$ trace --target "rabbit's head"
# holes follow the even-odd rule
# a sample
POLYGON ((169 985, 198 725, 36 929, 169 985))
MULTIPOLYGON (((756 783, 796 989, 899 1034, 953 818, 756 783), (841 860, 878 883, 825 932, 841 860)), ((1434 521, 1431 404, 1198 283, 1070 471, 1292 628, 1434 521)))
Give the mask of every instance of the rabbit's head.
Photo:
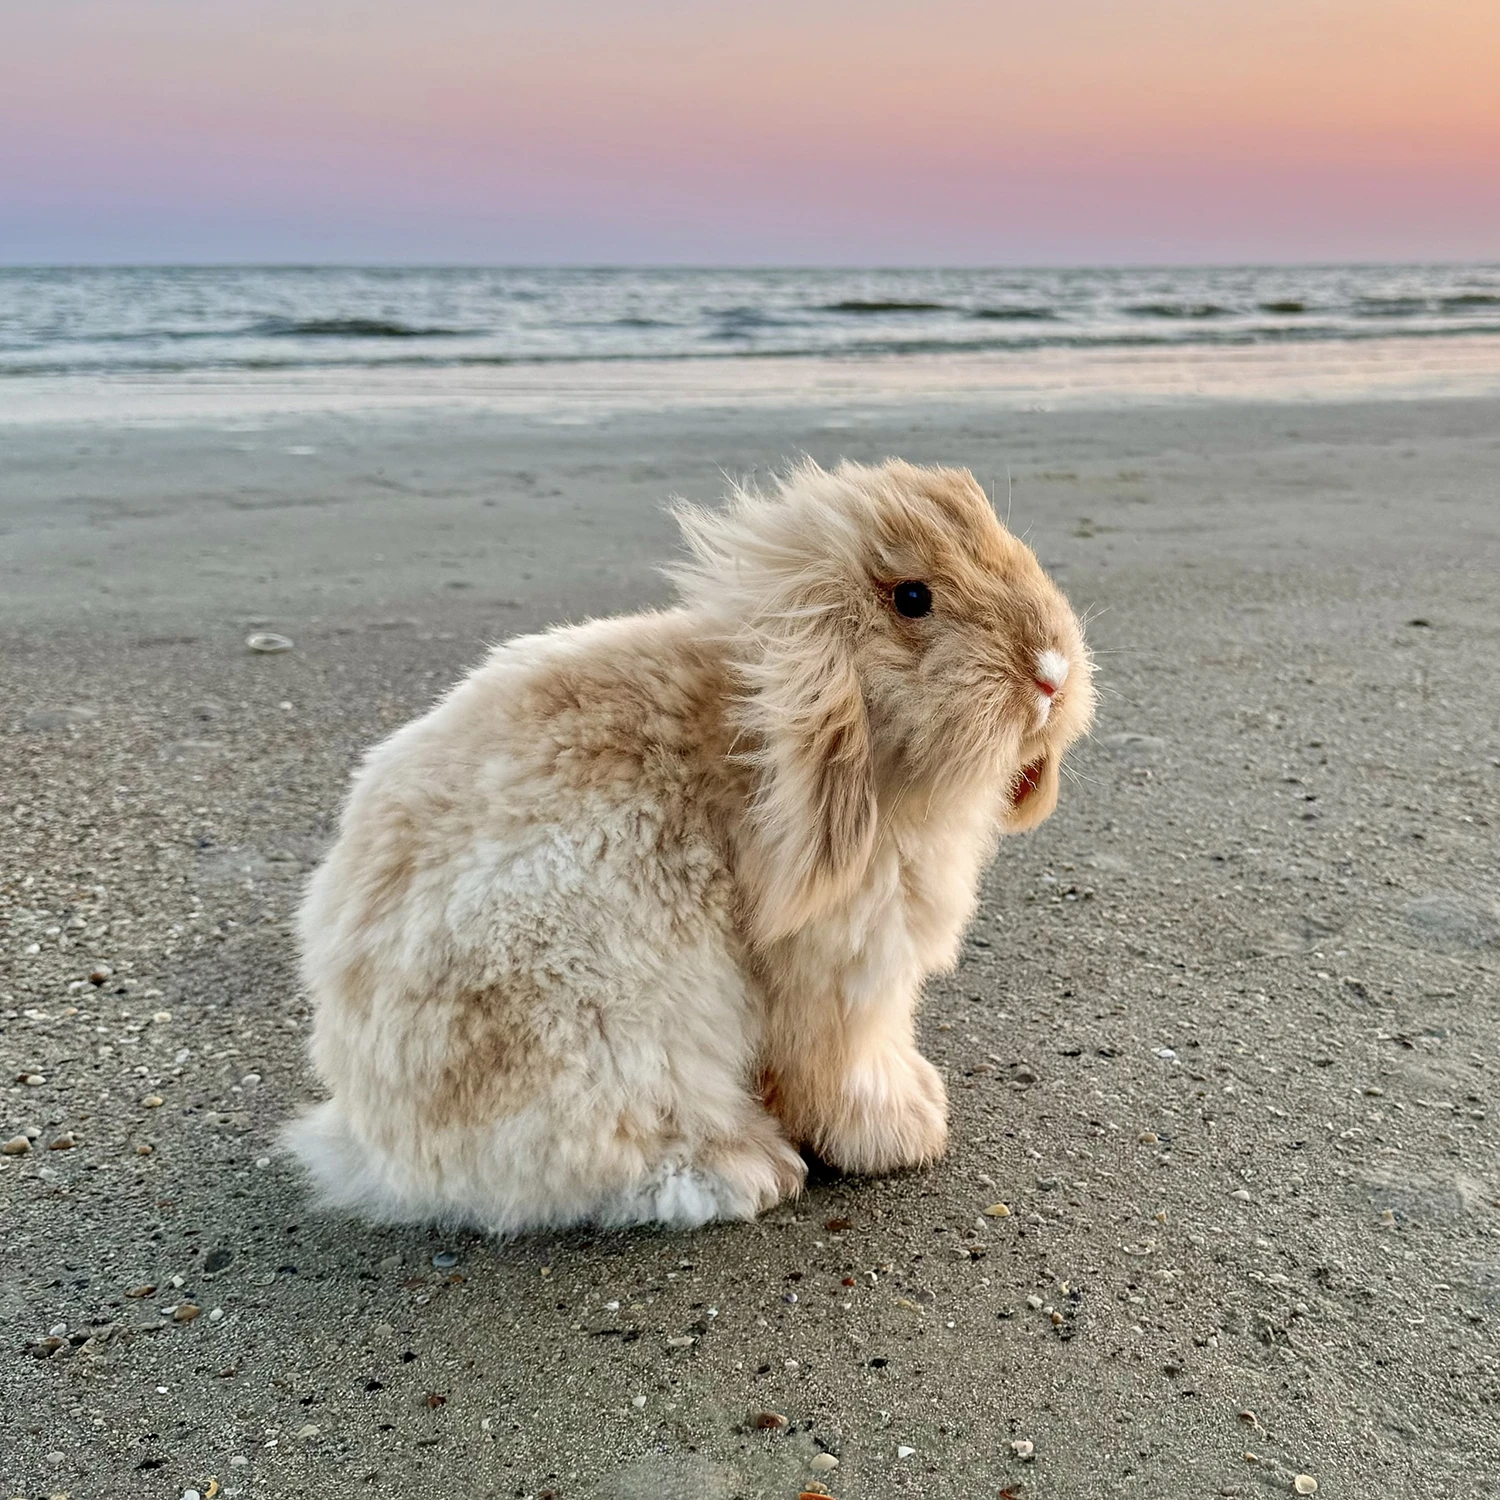
POLYGON ((1028 547, 1007 531, 970 473, 891 461, 875 468, 845 462, 830 473, 809 462, 792 470, 768 496, 738 489, 722 511, 678 513, 695 560, 679 574, 686 597, 728 642, 745 691, 737 715, 760 779, 752 819, 759 835, 769 930, 791 931, 856 883, 869 858, 881 817, 896 809, 962 800, 1009 832, 1035 827, 1056 807, 1061 757, 1092 720, 1092 665, 1077 617, 1028 547))

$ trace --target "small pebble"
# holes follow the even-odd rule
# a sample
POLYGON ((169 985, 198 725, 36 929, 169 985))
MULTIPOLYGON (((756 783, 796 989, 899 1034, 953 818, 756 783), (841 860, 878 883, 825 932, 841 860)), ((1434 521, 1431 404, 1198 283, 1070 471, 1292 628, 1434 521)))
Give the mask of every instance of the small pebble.
POLYGON ((45 1076, 38 1073, 24 1073, 18 1076, 18 1081, 29 1087, 35 1087, 43 1085, 46 1081, 45 1076))
POLYGON ((681 1335, 666 1338, 666 1347, 676 1349, 689 1347, 697 1341, 693 1335, 681 1335))
POLYGON ((1310 1495, 1315 1493, 1318 1487, 1318 1482, 1312 1475, 1300 1474, 1295 1477, 1293 1484, 1295 1491, 1300 1495, 1310 1495))
POLYGON ((1044 1300, 1039 1296, 1035 1294, 1029 1294, 1026 1300, 1028 1306, 1033 1310, 1041 1310, 1044 1305, 1044 1300))
POLYGON ((224 1316, 223 1309, 216 1307, 209 1312, 209 1320, 216 1323, 222 1320, 224 1316))
POLYGON ((135 1149, 135 1154, 143 1157, 152 1155, 154 1152, 154 1147, 149 1144, 140 1144, 135 1149))
POLYGON ((174 1321, 181 1323, 187 1323, 193 1321, 201 1315, 202 1309, 197 1304, 185 1303, 178 1306, 172 1314, 174 1321))
POLYGON ((993 1218, 1004 1218, 1010 1216, 1011 1210, 1004 1202, 997 1202, 982 1210, 985 1216, 993 1218))
POLYGON ((1032 1459, 1034 1455, 1034 1444, 1031 1440, 1023 1439, 1012 1440, 1010 1445, 1015 1456, 1023 1461, 1032 1459))
POLYGON ((638 1394, 632 1398, 632 1405, 639 1410, 645 1408, 647 1401, 645 1394, 638 1394))
POLYGON ((23 1155, 30 1151, 32 1145, 25 1135, 19 1135, 5 1141, 0 1147, 0 1154, 11 1156, 23 1155))
POLYGON ((49 1464, 56 1465, 62 1464, 65 1460, 66 1456, 62 1451, 53 1451, 46 1454, 46 1459, 49 1464))
POLYGON ((432 1257, 432 1264, 438 1269, 449 1269, 458 1265, 460 1261, 459 1253, 449 1250, 443 1250, 435 1253, 432 1257))
POLYGON ((1154 1145, 1159 1143, 1159 1136, 1154 1131, 1144 1131, 1139 1135, 1138 1140, 1140 1144, 1147 1145, 1154 1145))
POLYGON ((916 1451, 914 1447, 902 1445, 897 1448, 897 1455, 898 1459, 906 1459, 914 1455, 916 1451))
POLYGON ((299 1440, 308 1440, 318 1436, 320 1430, 318 1426, 309 1422, 299 1429, 296 1435, 299 1440))
POLYGON ((271 632, 256 632, 247 637, 245 644, 253 652, 268 654, 286 652, 293 649, 294 643, 290 638, 271 632))
POLYGON ((108 965, 100 964, 91 969, 87 977, 89 982, 96 986, 102 986, 112 975, 113 971, 108 965))
POLYGON ((234 1455, 229 1460, 231 1467, 242 1467, 248 1465, 249 1460, 247 1456, 239 1455, 234 1455))
POLYGON ((183 1492, 181 1500, 202 1500, 199 1490, 193 1489, 188 1489, 183 1492))
POLYGON ((59 1136, 50 1144, 49 1149, 56 1151, 72 1149, 76 1144, 76 1138, 71 1131, 59 1136))
POLYGON ((1251 1201, 1251 1194, 1247 1189, 1241 1188, 1232 1192, 1230 1196, 1235 1200, 1241 1202, 1247 1202, 1251 1201))
POLYGON ((827 1452, 815 1455, 809 1462, 809 1468, 815 1473, 829 1473, 838 1468, 839 1464, 838 1458, 827 1452))
POLYGON ((151 1094, 144 1097, 142 1101, 143 1106, 149 1109, 159 1108, 163 1105, 164 1101, 161 1096, 155 1094, 151 1094))
POLYGON ((778 1430, 786 1428, 789 1424, 789 1419, 782 1414, 774 1411, 764 1411, 759 1413, 754 1417, 752 1425, 759 1430, 778 1430))

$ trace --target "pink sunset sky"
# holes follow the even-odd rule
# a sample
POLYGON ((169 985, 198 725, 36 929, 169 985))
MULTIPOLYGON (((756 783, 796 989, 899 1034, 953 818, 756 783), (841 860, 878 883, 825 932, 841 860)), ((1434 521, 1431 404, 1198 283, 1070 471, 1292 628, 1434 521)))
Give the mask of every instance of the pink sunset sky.
POLYGON ((0 259, 8 262, 253 261, 891 264, 1500 259, 1500 0, 927 0, 759 0, 754 4, 688 0, 402 0, 49 0, 5 6, 0 19, 0 259))

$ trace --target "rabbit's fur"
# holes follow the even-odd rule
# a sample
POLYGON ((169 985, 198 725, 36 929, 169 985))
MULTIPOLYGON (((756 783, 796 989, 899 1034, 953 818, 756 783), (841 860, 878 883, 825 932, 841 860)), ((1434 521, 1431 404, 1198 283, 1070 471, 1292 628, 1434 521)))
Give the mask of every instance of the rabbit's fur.
POLYGON ((914 1014, 925 975, 952 966, 997 836, 1037 825, 1056 805, 1060 758, 1092 717, 1091 666, 1076 617, 1028 548, 1006 531, 969 473, 890 462, 878 467, 799 465, 766 496, 738 489, 724 510, 678 512, 692 559, 678 571, 679 607, 554 630, 503 644, 433 709, 372 750, 355 782, 334 848, 312 881, 301 916, 305 979, 317 1004, 314 1063, 333 1094, 289 1132, 326 1199, 376 1218, 454 1221, 505 1232, 588 1221, 608 1225, 750 1217, 803 1185, 802 1145, 844 1170, 874 1174, 933 1160, 946 1146, 945 1086, 914 1044, 914 1014), (911 579, 930 587, 931 613, 917 619, 897 613, 895 585, 911 579))

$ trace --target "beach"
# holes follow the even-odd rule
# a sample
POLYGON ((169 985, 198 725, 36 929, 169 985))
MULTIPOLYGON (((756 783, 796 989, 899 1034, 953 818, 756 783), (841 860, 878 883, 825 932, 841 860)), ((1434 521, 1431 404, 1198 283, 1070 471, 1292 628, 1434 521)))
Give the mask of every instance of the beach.
POLYGON ((175 407, 125 387, 75 410, 35 383, 0 422, 0 930, 0 1329, 0 1494, 84 1497, 412 1495, 621 1500, 936 1497, 1246 1496, 1387 1496, 1500 1494, 1500 708, 1500 396, 1278 399, 1270 377, 1238 400, 1174 389, 1138 400, 997 397, 968 378, 905 397, 899 379, 787 397, 763 371, 744 402, 718 373, 671 399, 529 399, 522 369, 503 400, 228 401, 175 407), (680 1234, 579 1232, 502 1242, 321 1216, 275 1134, 316 1093, 290 923, 362 751, 425 707, 495 641, 558 622, 666 603, 673 495, 703 502, 800 454, 968 465, 1088 619, 1102 706, 1051 822, 1000 847, 958 970, 929 984, 919 1034, 952 1096, 952 1149, 933 1169, 875 1182, 816 1172, 806 1197, 757 1221, 680 1234), (270 631, 292 649, 261 654, 246 639, 270 631))

